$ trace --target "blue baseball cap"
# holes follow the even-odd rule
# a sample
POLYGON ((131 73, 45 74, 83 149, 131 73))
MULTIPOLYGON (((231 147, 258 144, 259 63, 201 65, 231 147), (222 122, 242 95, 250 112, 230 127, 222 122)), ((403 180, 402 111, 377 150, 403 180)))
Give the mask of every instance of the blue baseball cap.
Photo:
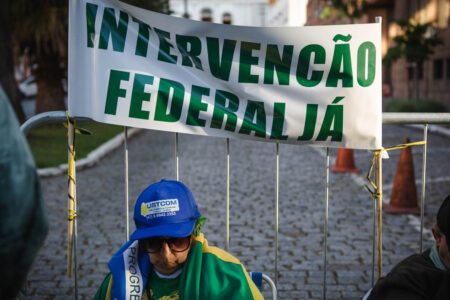
POLYGON ((160 236, 177 237, 184 237, 192 234, 197 218, 201 216, 194 198, 189 189, 182 182, 171 180, 162 180, 149 186, 141 193, 136 202, 134 212, 134 220, 137 228, 131 236, 130 240, 137 240, 160 236))

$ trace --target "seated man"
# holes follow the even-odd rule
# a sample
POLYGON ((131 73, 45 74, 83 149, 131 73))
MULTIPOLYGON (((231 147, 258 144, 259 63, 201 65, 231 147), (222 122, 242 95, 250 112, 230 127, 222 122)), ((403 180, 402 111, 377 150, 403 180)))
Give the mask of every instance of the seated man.
POLYGON ((163 180, 146 188, 137 199, 134 211, 134 219, 137 229, 131 236, 130 240, 113 256, 109 263, 111 273, 107 275, 93 299, 238 299, 263 299, 259 291, 250 278, 244 267, 237 259, 221 249, 210 246, 200 230, 205 218, 201 217, 194 199, 190 191, 185 185, 177 181, 163 180))
POLYGON ((410 256, 401 262, 384 278, 380 278, 370 294, 368 300, 385 299, 406 299, 410 300, 421 299, 450 299, 450 196, 447 196, 438 211, 437 216, 437 223, 433 226, 432 230, 436 243, 433 247, 420 254, 410 256))

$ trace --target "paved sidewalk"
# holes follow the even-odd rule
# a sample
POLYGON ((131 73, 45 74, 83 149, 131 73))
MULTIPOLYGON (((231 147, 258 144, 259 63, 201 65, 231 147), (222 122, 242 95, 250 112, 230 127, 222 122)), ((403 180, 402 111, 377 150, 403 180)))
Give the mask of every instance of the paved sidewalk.
MULTIPOLYGON (((323 265, 323 239, 325 180, 325 151, 321 148, 280 145, 280 233, 279 237, 280 253, 278 262, 279 274, 279 299, 322 299, 323 265)), ((274 187, 275 145, 249 141, 231 140, 231 230, 230 251, 244 262, 249 271, 262 271, 274 278, 274 187)), ((369 167, 372 155, 367 151, 355 151, 356 164, 362 171, 361 175, 330 174, 331 187, 329 207, 328 271, 327 299, 360 299, 371 286, 372 260, 372 233, 373 211, 372 200, 361 184, 369 167)), ((107 261, 125 240, 123 152, 120 148, 107 156, 96 166, 77 173, 79 293, 81 299, 90 299, 107 273, 107 261)), ((225 226, 225 139, 180 135, 180 177, 193 191, 202 212, 208 219, 203 230, 211 243, 224 248, 225 226)), ((41 179, 50 221, 50 232, 30 274, 26 292, 28 299, 67 299, 73 297, 73 279, 66 278, 67 180, 65 176, 41 179)), ((160 179, 175 178, 174 135, 155 131, 143 131, 129 141, 130 172, 130 218, 136 196, 150 183, 160 179)), ((425 228, 430 228, 439 202, 450 192, 450 138, 429 134, 427 177, 427 200, 425 210, 425 228)), ((384 268, 386 272, 403 257, 418 251, 418 244, 420 219, 415 216, 395 216, 384 214, 383 234, 384 250, 384 268)), ((404 137, 408 136, 413 140, 421 140, 421 132, 407 127, 384 126, 383 144, 387 146, 402 143, 404 137)), ((390 159, 383 162, 383 177, 386 200, 389 196, 399 152, 391 152, 390 159)), ((417 180, 421 178, 422 149, 416 146, 413 150, 417 180)), ((424 241, 427 248, 433 242, 427 230, 424 241)), ((421 186, 417 185, 419 196, 421 186)), ((331 150, 332 157, 337 151, 331 150)))

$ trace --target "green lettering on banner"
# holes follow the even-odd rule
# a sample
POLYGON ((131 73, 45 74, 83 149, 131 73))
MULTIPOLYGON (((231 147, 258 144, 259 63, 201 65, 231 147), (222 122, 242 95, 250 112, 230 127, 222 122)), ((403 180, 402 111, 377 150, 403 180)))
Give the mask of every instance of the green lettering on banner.
POLYGON ((211 73, 214 77, 227 81, 229 80, 231 68, 233 60, 234 53, 236 46, 237 41, 233 40, 224 39, 222 53, 220 56, 219 43, 219 39, 215 38, 207 37, 207 48, 209 64, 211 73))
POLYGON ((149 111, 143 111, 142 108, 143 101, 149 102, 151 94, 145 92, 145 86, 153 84, 154 78, 155 77, 143 74, 135 74, 132 92, 130 107, 129 117, 143 119, 149 119, 149 111))
POLYGON ((300 85, 307 87, 313 87, 319 84, 322 79, 324 71, 314 70, 311 73, 311 78, 308 79, 308 73, 310 68, 311 60, 311 55, 314 54, 314 64, 324 64, 326 55, 325 50, 321 45, 316 44, 312 44, 305 47, 300 51, 299 58, 296 75, 297 81, 300 85))
POLYGON ((282 135, 283 128, 284 126, 285 112, 285 108, 286 104, 284 103, 279 103, 275 102, 274 105, 274 110, 272 126, 271 134, 270 138, 273 139, 281 140, 285 140, 289 137, 286 135, 282 135))
POLYGON ((118 97, 124 98, 126 95, 126 90, 120 88, 121 81, 128 81, 130 77, 130 73, 122 71, 115 70, 111 70, 109 80, 106 101, 105 107, 104 114, 116 115, 118 102, 118 97))
POLYGON ((258 75, 251 74, 251 65, 258 65, 259 56, 253 56, 253 50, 260 50, 261 44, 249 42, 241 42, 240 55, 239 69, 238 82, 243 83, 258 83, 258 79, 259 79, 258 75))
POLYGON ((302 135, 298 137, 298 140, 301 141, 311 140, 314 134, 315 130, 316 122, 317 118, 318 106, 317 104, 307 104, 305 121, 304 130, 302 135))
POLYGON ((206 121, 199 118, 200 111, 207 111, 208 104, 202 101, 202 96, 209 96, 210 92, 209 88, 202 87, 193 85, 192 87, 191 96, 188 112, 186 125, 205 127, 206 121))
POLYGON ((86 2, 86 15, 87 35, 87 46, 88 48, 92 48, 94 47, 95 29, 95 22, 97 13, 98 5, 86 2))
POLYGON ((342 87, 353 87, 353 76, 351 59, 350 50, 350 44, 336 44, 334 50, 332 62, 326 83, 326 87, 337 87, 340 79, 342 82, 342 87))
POLYGON ((184 87, 181 83, 167 79, 161 78, 160 81, 155 111, 155 121, 170 122, 175 122, 179 120, 181 115, 185 91, 184 87), (168 107, 169 99, 171 95, 171 91, 173 91, 171 104, 171 108, 168 107))
POLYGON ((376 61, 376 49, 375 45, 371 42, 363 42, 358 49, 357 60, 357 80, 359 85, 363 87, 367 87, 371 85, 375 79, 376 61))
POLYGON ((116 20, 115 12, 116 11, 112 8, 105 7, 101 27, 100 35, 99 48, 107 50, 110 36, 112 42, 113 50, 117 52, 123 52, 124 50, 127 31, 128 23, 128 15, 124 12, 120 11, 120 15, 119 20, 116 20))
POLYGON ((147 55, 149 41, 151 28, 149 25, 143 22, 138 19, 133 17, 132 20, 137 23, 139 27, 138 32, 138 36, 136 44, 135 55, 146 57, 147 55))
POLYGON ((343 105, 328 105, 326 111, 324 119, 320 131, 316 140, 319 141, 325 141, 331 135, 331 141, 342 141, 343 125, 343 105), (332 128, 333 125, 333 130, 332 128))
POLYGON ((177 62, 177 56, 172 54, 170 54, 170 49, 175 47, 170 43, 170 33, 160 29, 156 28, 154 28, 155 31, 158 36, 159 40, 159 45, 158 60, 161 61, 169 63, 176 64, 177 62))
POLYGON ((237 123, 237 118, 236 113, 239 107, 239 98, 233 93, 221 90, 217 90, 215 96, 215 100, 213 114, 211 124, 211 128, 221 129, 224 121, 225 115, 227 119, 225 126, 225 130, 233 132, 235 131, 237 123), (226 104, 228 101, 228 105, 226 104))
POLYGON ((194 36, 190 36, 176 35, 176 43, 179 50, 182 56, 182 65, 185 66, 193 67, 194 64, 197 69, 203 70, 200 58, 198 57, 201 53, 201 41, 198 37, 194 36))
POLYGON ((266 115, 264 107, 264 102, 248 100, 247 105, 245 112, 243 123, 238 133, 250 135, 253 130, 255 132, 255 136, 265 138, 266 136, 266 115))
POLYGON ((283 53, 281 57, 280 56, 277 45, 268 45, 267 48, 266 58, 264 72, 264 84, 274 84, 274 71, 276 71, 278 81, 280 85, 289 85, 289 78, 290 70, 293 54, 293 46, 289 45, 285 45, 283 48, 283 53))

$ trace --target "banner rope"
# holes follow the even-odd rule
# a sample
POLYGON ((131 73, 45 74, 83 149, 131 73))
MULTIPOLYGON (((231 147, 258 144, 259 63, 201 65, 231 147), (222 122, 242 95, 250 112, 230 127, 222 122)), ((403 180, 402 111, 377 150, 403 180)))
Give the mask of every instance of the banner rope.
POLYGON ((365 185, 366 188, 375 200, 377 197, 379 197, 380 193, 377 186, 375 182, 372 178, 373 169, 374 169, 376 163, 376 159, 384 151, 388 152, 389 151, 398 150, 410 147, 417 146, 425 145, 427 141, 415 141, 417 142, 413 142, 401 144, 395 146, 384 148, 377 150, 373 151, 373 156, 372 163, 367 174, 366 178, 370 184, 373 189, 373 190, 367 185, 365 185))
POLYGON ((67 213, 68 225, 68 233, 67 256, 67 274, 70 278, 72 275, 73 265, 74 235, 74 223, 77 216, 76 208, 75 185, 76 187, 75 160, 75 120, 70 118, 66 110, 67 123, 64 123, 64 125, 68 130, 68 195, 68 209, 67 213))
POLYGON ((383 148, 373 151, 372 163, 368 171, 366 178, 370 184, 370 188, 368 185, 364 185, 372 197, 375 202, 378 203, 377 217, 378 221, 377 228, 377 238, 378 266, 378 278, 380 278, 382 274, 382 192, 379 187, 380 183, 376 184, 376 179, 373 179, 373 171, 379 160, 382 155, 383 151, 387 152, 390 151, 404 149, 409 147, 426 145, 426 141, 417 141, 415 142, 405 143, 390 147, 383 148))
POLYGON ((85 129, 77 127, 76 124, 75 119, 69 117, 68 111, 66 111, 67 122, 63 123, 64 127, 68 129, 68 169, 67 173, 68 179, 68 208, 67 212, 68 228, 67 262, 67 273, 70 278, 72 275, 73 265, 72 265, 74 258, 74 246, 75 222, 78 215, 77 213, 76 192, 76 174, 75 161, 76 157, 75 146, 75 134, 91 135, 92 133, 85 129))

